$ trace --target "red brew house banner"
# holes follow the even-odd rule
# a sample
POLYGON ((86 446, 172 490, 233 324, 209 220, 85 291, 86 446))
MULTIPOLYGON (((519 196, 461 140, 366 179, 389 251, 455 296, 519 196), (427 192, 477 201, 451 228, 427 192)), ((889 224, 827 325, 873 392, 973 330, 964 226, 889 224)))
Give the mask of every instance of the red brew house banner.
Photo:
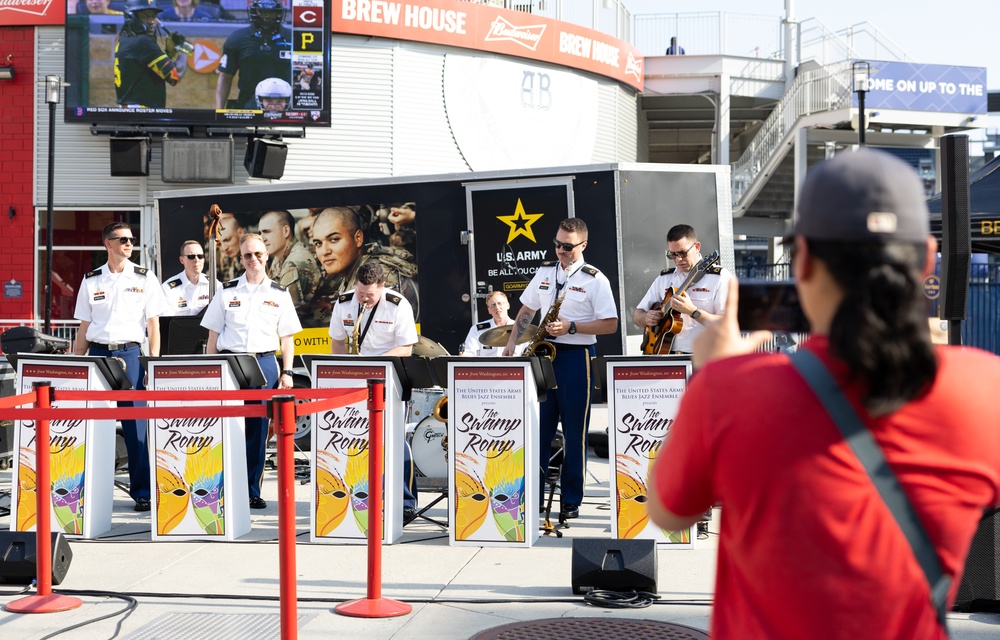
POLYGON ((338 12, 335 2, 332 21, 333 32, 427 42, 516 56, 584 70, 615 79, 641 91, 643 87, 643 57, 634 46, 597 31, 522 12, 454 0, 423 0, 409 1, 375 0, 341 0, 338 12))

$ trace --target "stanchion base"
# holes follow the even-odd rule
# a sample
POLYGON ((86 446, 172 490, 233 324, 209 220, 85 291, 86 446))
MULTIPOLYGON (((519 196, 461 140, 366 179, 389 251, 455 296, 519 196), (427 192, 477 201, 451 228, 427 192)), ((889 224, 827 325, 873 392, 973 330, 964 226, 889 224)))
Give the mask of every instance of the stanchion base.
POLYGON ((412 610, 412 605, 386 598, 373 599, 363 598, 339 604, 335 607, 335 611, 339 614, 352 617, 371 618, 394 617, 410 614, 412 610))
POLYGON ((53 593, 45 596, 37 595, 27 596, 8 603, 4 607, 6 611, 16 613, 48 613, 66 611, 82 606, 82 599, 53 593))

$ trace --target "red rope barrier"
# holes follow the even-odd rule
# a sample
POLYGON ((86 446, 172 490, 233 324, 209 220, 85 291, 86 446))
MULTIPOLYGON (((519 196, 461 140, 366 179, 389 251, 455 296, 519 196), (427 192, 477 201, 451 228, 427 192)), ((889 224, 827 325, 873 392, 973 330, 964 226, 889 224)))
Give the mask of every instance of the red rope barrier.
MULTIPOLYGON (((65 611, 82 606, 82 600, 74 597, 53 594, 51 588, 52 584, 51 485, 50 460, 50 420, 39 419, 36 424, 36 554, 36 594, 10 602, 4 607, 7 611, 21 613, 44 613, 65 611)), ((50 407, 51 386, 49 382, 39 382, 35 385, 36 405, 41 411, 50 407)))
POLYGON ((210 400, 237 401, 268 401, 279 395, 290 395, 298 399, 324 399, 336 396, 346 390, 339 388, 300 388, 298 389, 258 389, 223 391, 219 390, 199 391, 152 390, 99 391, 55 390, 56 400, 77 401, 177 401, 189 402, 210 400))
MULTIPOLYGON (((13 409, 0 413, 3 419, 28 421, 41 420, 141 420, 179 418, 220 417, 269 417, 266 405, 250 404, 251 405, 124 407, 94 407, 27 409, 13 409)), ((298 415, 305 415, 354 404, 367 398, 367 389, 335 389, 323 389, 325 400, 299 404, 298 415)), ((188 392, 187 402, 217 400, 216 395, 227 392, 211 391, 207 392, 188 392), (190 397, 198 394, 198 398, 190 397)), ((57 398, 61 401, 92 399, 90 395, 103 392, 72 392, 73 398, 66 392, 57 392, 57 398)), ((273 390, 264 399, 271 399, 278 393, 273 390)), ((166 399, 154 395, 161 392, 148 392, 161 401, 166 399)))
POLYGON ((369 415, 369 500, 368 553, 367 598, 341 603, 334 608, 336 612, 346 616, 370 618, 394 617, 408 614, 413 610, 411 605, 381 596, 381 554, 383 530, 383 422, 385 406, 385 380, 370 380, 368 401, 369 415))
POLYGON ((30 392, 22 394, 0 399, 0 409, 10 408, 31 403, 37 398, 35 393, 30 392))

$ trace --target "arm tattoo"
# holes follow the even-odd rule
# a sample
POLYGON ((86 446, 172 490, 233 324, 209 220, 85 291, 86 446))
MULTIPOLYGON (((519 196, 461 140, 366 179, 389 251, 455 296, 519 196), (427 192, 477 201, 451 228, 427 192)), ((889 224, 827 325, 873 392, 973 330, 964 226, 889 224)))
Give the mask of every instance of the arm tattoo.
POLYGON ((530 324, 531 320, 535 316, 535 311, 527 307, 522 307, 515 320, 515 325, 514 332, 515 340, 519 338, 523 334, 530 324))

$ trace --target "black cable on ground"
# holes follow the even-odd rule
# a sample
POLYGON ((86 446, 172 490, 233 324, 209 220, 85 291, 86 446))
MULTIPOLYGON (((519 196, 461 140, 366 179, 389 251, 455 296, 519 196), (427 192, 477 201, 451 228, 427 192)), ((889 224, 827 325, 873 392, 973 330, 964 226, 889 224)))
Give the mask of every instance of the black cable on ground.
POLYGON ((60 590, 58 593, 97 597, 116 598, 127 602, 126 608, 83 622, 63 628, 39 639, 46 640, 100 621, 119 616, 123 616, 117 621, 113 634, 108 638, 111 640, 120 634, 122 625, 125 621, 138 606, 138 602, 133 596, 116 592, 98 591, 76 591, 60 590))
POLYGON ((600 607, 609 608, 644 608, 649 606, 660 599, 658 595, 643 591, 634 591, 622 592, 596 589, 585 594, 584 599, 587 603, 600 607))

